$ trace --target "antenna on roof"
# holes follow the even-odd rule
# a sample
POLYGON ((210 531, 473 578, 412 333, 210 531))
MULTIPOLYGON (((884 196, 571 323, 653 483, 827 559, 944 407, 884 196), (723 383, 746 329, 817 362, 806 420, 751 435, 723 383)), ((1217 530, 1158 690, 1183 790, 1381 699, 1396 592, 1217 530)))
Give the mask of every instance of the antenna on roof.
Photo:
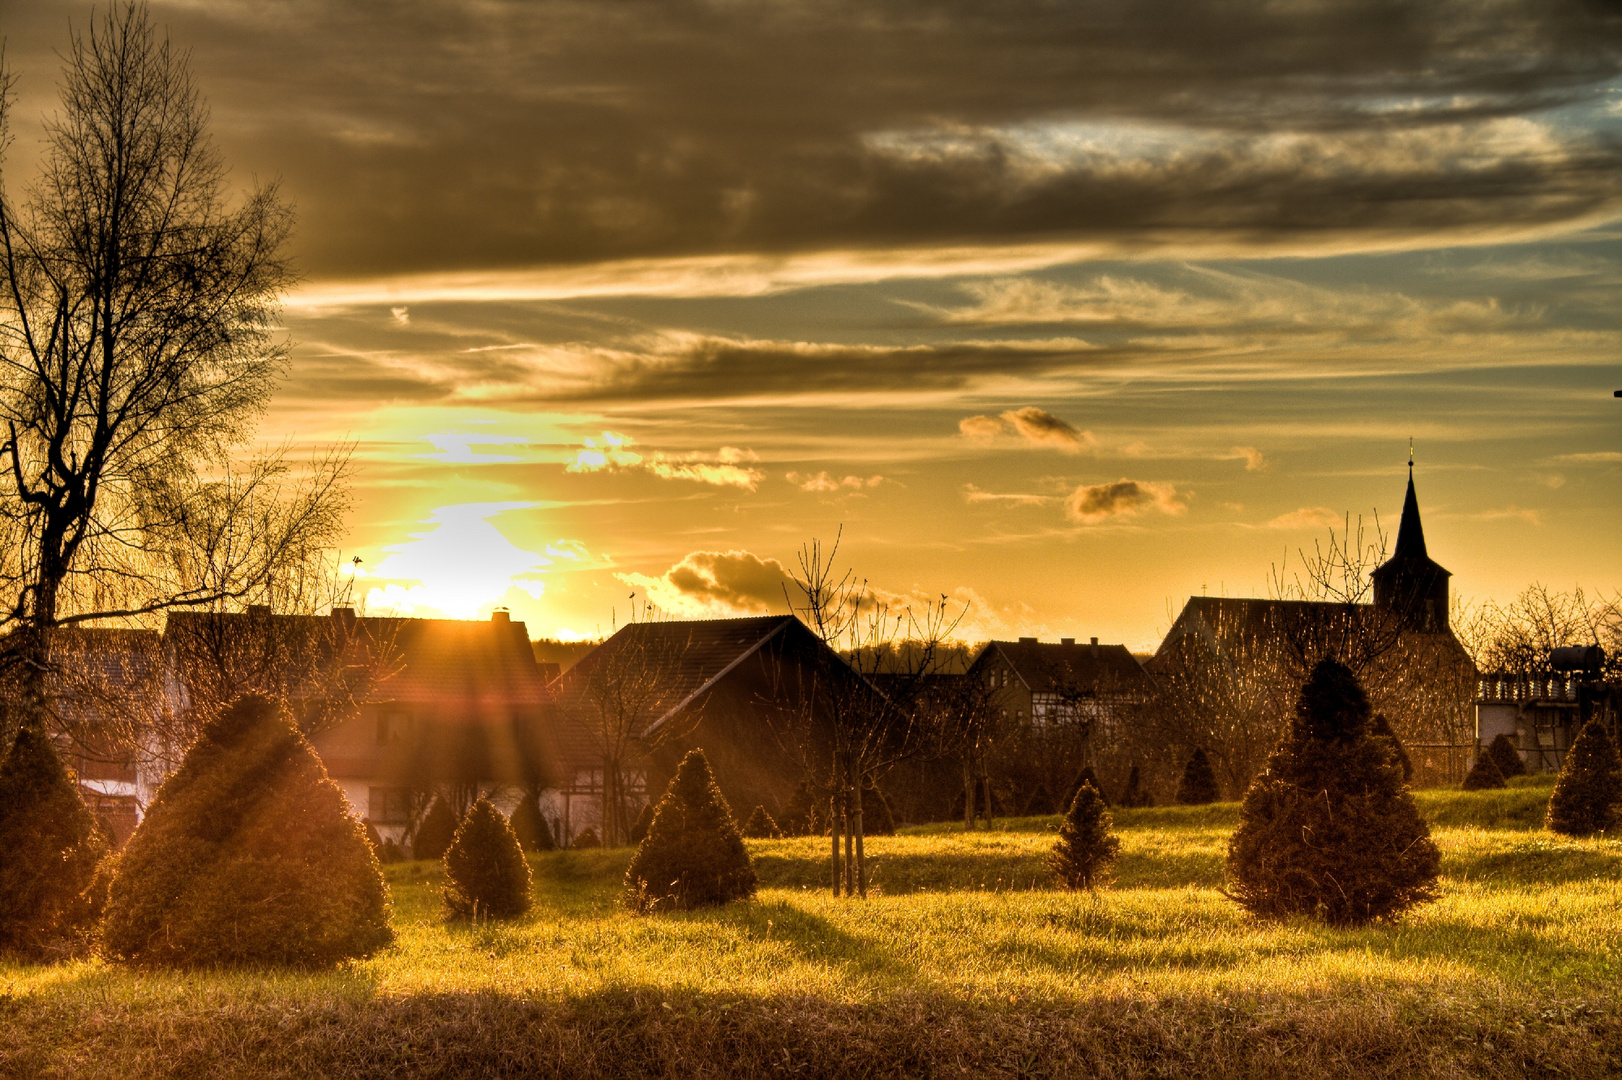
POLYGON ((1411 473, 1414 463, 1414 442, 1412 437, 1410 437, 1409 456, 1408 466, 1411 473))

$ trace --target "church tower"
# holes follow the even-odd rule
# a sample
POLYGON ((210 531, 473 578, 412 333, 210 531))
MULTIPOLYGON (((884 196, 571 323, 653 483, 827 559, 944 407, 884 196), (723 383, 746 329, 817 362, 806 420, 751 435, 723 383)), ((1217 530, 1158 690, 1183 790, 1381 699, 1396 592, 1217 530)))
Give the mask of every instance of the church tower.
POLYGON ((1394 552, 1391 558, 1373 572, 1374 605, 1398 613, 1406 628, 1428 632, 1442 632, 1449 629, 1449 572, 1428 557, 1413 479, 1412 451, 1410 451, 1409 476, 1405 500, 1394 552))

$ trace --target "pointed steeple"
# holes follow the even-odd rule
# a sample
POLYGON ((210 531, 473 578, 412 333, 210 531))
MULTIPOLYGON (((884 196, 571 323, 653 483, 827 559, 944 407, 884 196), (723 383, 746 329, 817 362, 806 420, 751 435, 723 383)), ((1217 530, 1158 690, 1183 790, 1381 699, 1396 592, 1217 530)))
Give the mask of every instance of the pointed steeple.
POLYGON ((1413 463, 1410 459, 1407 489, 1392 561, 1405 561, 1415 559, 1428 559, 1427 552, 1413 478, 1413 463))
POLYGON ((1409 477, 1395 548, 1390 559, 1373 572, 1374 605, 1398 612, 1409 627, 1426 631, 1447 630, 1448 621, 1448 580, 1451 574, 1428 557, 1413 478, 1413 452, 1410 444, 1409 477))

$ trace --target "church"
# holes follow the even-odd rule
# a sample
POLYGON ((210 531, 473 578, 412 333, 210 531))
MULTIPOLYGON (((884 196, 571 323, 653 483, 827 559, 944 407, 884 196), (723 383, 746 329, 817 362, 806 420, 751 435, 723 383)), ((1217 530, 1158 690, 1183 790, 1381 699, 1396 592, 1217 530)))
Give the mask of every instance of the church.
POLYGON ((1429 557, 1411 463, 1394 551, 1349 596, 1313 595, 1285 598, 1190 597, 1146 667, 1165 682, 1175 671, 1197 667, 1222 682, 1221 698, 1248 702, 1259 712, 1288 715, 1296 689, 1318 659, 1332 655, 1357 673, 1376 712, 1383 713, 1409 749, 1418 773, 1414 782, 1457 782, 1468 763, 1474 731, 1473 701, 1478 678, 1473 662, 1455 637, 1449 621, 1451 573, 1429 557))

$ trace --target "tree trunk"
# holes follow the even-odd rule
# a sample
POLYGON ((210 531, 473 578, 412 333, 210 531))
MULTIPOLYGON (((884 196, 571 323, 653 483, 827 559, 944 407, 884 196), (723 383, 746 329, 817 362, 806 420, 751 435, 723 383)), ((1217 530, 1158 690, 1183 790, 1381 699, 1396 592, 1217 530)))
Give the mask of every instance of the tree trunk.
POLYGON ((984 814, 987 830, 991 829, 993 825, 994 811, 992 800, 992 787, 988 773, 982 773, 980 780, 980 787, 983 793, 984 803, 984 814))
POLYGON ((963 790, 965 798, 964 817, 964 828, 966 832, 972 830, 976 812, 976 796, 977 782, 974 769, 972 756, 966 756, 964 761, 963 780, 963 790))
POLYGON ((828 821, 831 840, 831 857, 830 861, 833 896, 837 899, 841 894, 841 868, 839 851, 840 843, 840 818, 838 810, 838 793, 831 793, 828 821))
POLYGON ((854 849, 852 829, 853 818, 850 792, 847 784, 843 793, 842 806, 842 818, 844 834, 844 893, 847 898, 853 895, 855 883, 854 849))
POLYGON ((866 884, 862 802, 861 795, 861 778, 858 773, 854 778, 852 786, 854 807, 853 825, 856 859, 855 863, 856 873, 856 893, 859 898, 866 899, 866 884))

